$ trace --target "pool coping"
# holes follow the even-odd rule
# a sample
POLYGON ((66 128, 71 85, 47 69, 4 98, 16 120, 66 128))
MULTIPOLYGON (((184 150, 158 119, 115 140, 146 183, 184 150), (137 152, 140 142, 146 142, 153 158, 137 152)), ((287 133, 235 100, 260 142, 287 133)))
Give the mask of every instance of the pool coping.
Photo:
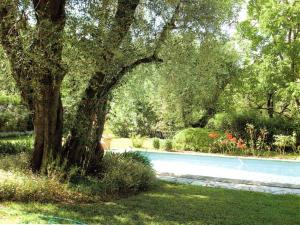
POLYGON ((185 179, 198 180, 216 182, 217 182, 236 184, 254 185, 257 186, 276 187, 282 188, 295 189, 300 190, 300 185, 296 184, 285 183, 271 182, 266 182, 247 180, 239 179, 225 178, 215 177, 196 175, 188 175, 190 174, 182 175, 177 175, 173 173, 156 173, 158 176, 163 177, 163 176, 168 177, 181 178, 185 179))
POLYGON ((153 152, 168 154, 173 154, 192 155, 212 156, 216 157, 233 158, 247 159, 254 160, 261 160, 276 161, 300 163, 300 157, 299 155, 299 159, 287 159, 269 158, 262 157, 246 156, 236 156, 226 155, 215 153, 205 153, 201 152, 185 151, 166 151, 150 149, 131 148, 129 149, 121 149, 117 148, 119 149, 112 149, 108 151, 117 150, 132 151, 136 151, 153 152))
POLYGON ((297 184, 296 186, 293 185, 281 186, 276 183, 253 182, 249 181, 221 178, 206 177, 202 176, 182 175, 180 176, 168 173, 158 173, 157 178, 168 182, 185 184, 201 186, 216 188, 222 188, 236 190, 240 190, 256 192, 260 192, 274 194, 285 194, 300 195, 300 189, 297 184))

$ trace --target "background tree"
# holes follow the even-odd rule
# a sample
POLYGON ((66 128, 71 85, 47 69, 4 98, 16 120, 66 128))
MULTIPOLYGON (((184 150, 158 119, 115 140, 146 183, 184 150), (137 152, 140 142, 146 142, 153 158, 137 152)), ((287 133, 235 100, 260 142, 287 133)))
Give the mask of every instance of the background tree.
POLYGON ((243 78, 247 79, 247 83, 244 79, 245 94, 250 106, 259 110, 265 110, 270 118, 274 118, 274 114, 285 115, 289 115, 298 98, 297 91, 293 92, 294 99, 290 98, 285 94, 287 90, 291 91, 299 79, 299 53, 300 47, 299 30, 300 20, 299 13, 300 5, 298 1, 250 1, 248 5, 248 19, 240 24, 239 30, 242 37, 249 41, 250 47, 248 50, 248 59, 245 66, 245 75, 243 78))
POLYGON ((236 52, 230 47, 230 43, 216 40, 214 36, 207 36, 200 42, 195 40, 193 36, 187 34, 184 36, 173 35, 160 53, 164 63, 159 65, 135 70, 124 82, 125 84, 114 91, 112 109, 109 115, 109 126, 115 134, 123 136, 128 136, 136 134, 150 136, 161 135, 161 131, 165 136, 170 132, 194 125, 204 127, 208 121, 219 109, 219 99, 228 83, 238 75, 238 62, 236 52), (141 126, 148 130, 148 134, 140 130, 141 126), (168 51, 172 46, 176 46, 173 52, 168 51), (133 83, 139 84, 133 88, 133 83), (127 119, 126 114, 132 115, 127 119), (123 96, 127 96, 125 100, 123 96))

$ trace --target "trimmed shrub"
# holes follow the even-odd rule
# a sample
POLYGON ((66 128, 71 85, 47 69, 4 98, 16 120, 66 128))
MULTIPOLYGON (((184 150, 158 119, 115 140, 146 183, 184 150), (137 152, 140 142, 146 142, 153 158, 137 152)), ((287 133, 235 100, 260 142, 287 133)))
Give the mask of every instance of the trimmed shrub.
POLYGON ((33 135, 33 131, 27 131, 21 132, 17 131, 14 131, 10 132, 1 132, 0 135, 0 142, 2 138, 3 139, 8 139, 12 138, 12 139, 24 137, 27 138, 25 137, 29 137, 33 135))
POLYGON ((164 149, 168 151, 172 150, 173 148, 173 143, 171 139, 166 139, 164 145, 164 149))
POLYGON ((209 136, 210 133, 218 133, 216 134, 220 135, 222 134, 220 132, 216 132, 210 129, 202 128, 189 128, 181 131, 176 134, 174 138, 174 145, 175 149, 180 150, 198 151, 207 152, 209 151, 209 148, 213 141, 209 136))
POLYGON ((139 136, 136 136, 131 138, 132 144, 133 147, 136 148, 142 148, 144 142, 144 138, 139 136))
POLYGON ((160 140, 158 138, 154 138, 153 141, 153 145, 154 149, 159 149, 160 147, 160 140))

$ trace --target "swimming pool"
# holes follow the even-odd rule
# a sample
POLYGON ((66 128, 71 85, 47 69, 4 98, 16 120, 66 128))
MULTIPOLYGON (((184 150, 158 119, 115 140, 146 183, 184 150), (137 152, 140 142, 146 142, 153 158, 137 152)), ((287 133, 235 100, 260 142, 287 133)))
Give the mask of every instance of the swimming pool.
POLYGON ((171 153, 148 151, 141 151, 144 155, 148 156, 152 163, 153 167, 157 173, 168 173, 178 175, 193 175, 210 177, 254 181, 269 183, 276 183, 300 185, 300 161, 290 161, 258 159, 249 159, 238 157, 228 157, 205 155, 201 154, 171 153))

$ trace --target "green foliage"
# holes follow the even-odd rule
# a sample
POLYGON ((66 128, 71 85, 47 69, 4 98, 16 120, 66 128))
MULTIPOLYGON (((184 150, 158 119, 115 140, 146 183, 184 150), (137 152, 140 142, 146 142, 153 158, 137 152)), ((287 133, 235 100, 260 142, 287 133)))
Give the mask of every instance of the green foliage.
POLYGON ((1 91, 0 94, 0 105, 9 105, 7 104, 16 105, 20 105, 21 101, 20 102, 20 97, 15 95, 5 95, 1 94, 1 91))
POLYGON ((274 139, 273 138, 274 135, 279 135, 281 134, 286 135, 290 135, 294 132, 299 132, 299 127, 297 121, 287 119, 280 117, 269 118, 256 113, 250 112, 243 112, 239 113, 228 115, 228 116, 220 128, 226 130, 233 132, 236 136, 244 138, 248 138, 247 130, 245 129, 248 124, 252 124, 256 128, 256 132, 255 136, 258 136, 258 132, 262 129, 266 129, 268 133, 267 136, 267 142, 272 143, 274 139))
POLYGON ((122 157, 134 160, 143 164, 146 166, 152 167, 151 166, 151 162, 149 158, 141 153, 142 152, 136 151, 128 151, 130 152, 125 152, 121 154, 122 157))
MULTIPOLYGON (((242 40, 241 47, 246 55, 244 59, 243 72, 239 78, 239 82, 234 88, 239 94, 235 95, 234 107, 245 107, 256 110, 258 113, 267 114, 271 117, 276 114, 281 116, 283 115, 293 119, 299 118, 298 106, 299 93, 295 87, 298 86, 298 78, 300 61, 298 56, 300 45, 297 25, 300 21, 299 11, 300 5, 298 1, 274 1, 270 0, 262 1, 256 1, 252 0, 248 2, 248 15, 247 19, 239 24, 239 30, 242 40)), ((231 92, 228 99, 232 101, 232 94, 231 92)))
POLYGON ((27 152, 22 152, 22 153, 10 155, 9 154, 1 155, 0 160, 0 170, 11 171, 16 171, 20 172, 29 171, 30 169, 30 161, 31 157, 29 153, 27 152))
POLYGON ((4 95, 0 93, 0 132, 17 131, 26 131, 30 127, 29 120, 29 113, 25 106, 20 103, 20 99, 18 96, 14 95, 4 95))
POLYGON ((28 152, 28 153, 32 152, 33 148, 33 144, 32 140, 18 140, 13 142, 9 141, 4 141, 0 139, 0 154, 17 154, 23 152, 28 152))
POLYGON ((154 149, 159 149, 160 147, 160 139, 156 138, 154 138, 152 144, 154 149))
POLYGON ((19 139, 17 140, 31 139, 32 137, 33 131, 28 131, 22 132, 18 131, 15 131, 11 132, 1 132, 0 135, 0 141, 3 140, 14 140, 19 139))
POLYGON ((64 174, 60 174, 60 171, 53 172, 46 177, 34 174, 29 170, 30 162, 30 157, 28 153, 23 153, 15 155, 6 155, 0 158, 0 201, 9 200, 19 201, 60 202, 96 202, 104 199, 113 198, 118 196, 127 195, 147 190, 155 185, 156 181, 155 174, 151 167, 149 159, 137 152, 129 152, 131 153, 117 154, 109 153, 105 154, 102 163, 102 173, 97 177, 87 177, 89 176, 80 177, 70 176, 70 180, 62 179, 64 174))
POLYGON ((213 142, 213 141, 209 136, 210 133, 214 132, 213 130, 204 128, 189 128, 181 131, 177 133, 174 137, 174 145, 175 149, 180 150, 186 150, 195 151, 208 152, 210 146, 213 142))
POLYGON ((207 128, 215 130, 221 130, 225 131, 230 125, 230 118, 231 118, 229 114, 224 112, 223 113, 219 113, 215 114, 215 116, 208 121, 207 128))
POLYGON ((10 200, 27 202, 31 201, 48 202, 61 202, 67 199, 74 201, 75 200, 83 201, 88 199, 88 197, 83 198, 82 194, 74 192, 69 189, 66 184, 62 184, 57 180, 53 178, 51 179, 43 177, 33 174, 29 172, 25 173, 21 172, 16 172, 12 173, 11 171, 7 172, 7 171, 0 170, 0 177, 1 175, 0 184, 0 201, 5 201, 10 200))
POLYGON ((126 154, 117 154, 109 153, 104 156, 102 163, 103 167, 103 176, 101 180, 102 186, 103 191, 105 195, 120 195, 124 194, 135 193, 146 190, 153 186, 155 183, 155 174, 146 159, 140 155, 136 153, 132 154, 124 153, 126 154))
POLYGON ((279 151, 279 153, 284 153, 285 149, 289 147, 295 151, 297 150, 296 143, 296 133, 291 134, 293 135, 274 135, 274 142, 273 144, 277 147, 277 151, 279 151))
POLYGON ((143 147, 144 139, 143 137, 139 136, 133 136, 132 138, 131 136, 132 146, 135 148, 141 148, 143 147))
POLYGON ((129 137, 134 135, 149 136, 153 136, 157 125, 158 120, 157 109, 155 102, 153 102, 155 90, 155 85, 151 79, 151 77, 145 77, 145 67, 135 70, 132 75, 123 81, 123 85, 117 88, 113 93, 113 101, 111 105, 111 109, 108 117, 110 126, 114 134, 121 137, 129 137))
POLYGON ((173 150, 173 141, 170 139, 166 139, 164 142, 164 149, 168 151, 169 151, 173 150))

